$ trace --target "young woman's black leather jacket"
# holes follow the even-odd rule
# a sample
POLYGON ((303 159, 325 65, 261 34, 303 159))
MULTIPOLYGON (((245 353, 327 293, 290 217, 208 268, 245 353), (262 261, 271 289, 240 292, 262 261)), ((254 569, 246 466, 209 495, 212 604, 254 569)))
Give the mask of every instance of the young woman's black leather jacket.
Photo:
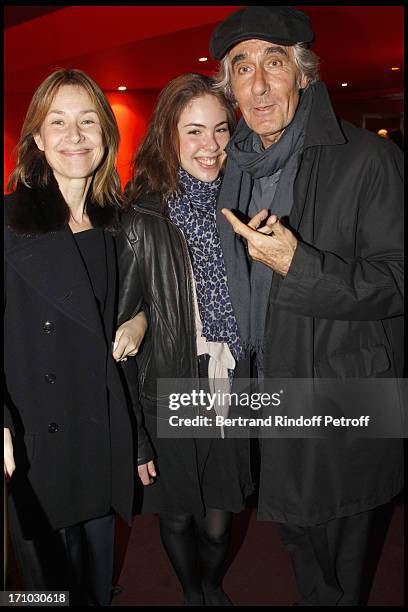
POLYGON ((193 282, 191 265, 186 242, 183 233, 163 214, 160 196, 147 196, 137 202, 130 210, 122 215, 121 228, 116 237, 119 275, 118 325, 122 324, 139 312, 143 304, 148 306, 149 327, 138 355, 124 363, 124 370, 133 403, 144 397, 155 403, 157 399, 157 378, 197 378, 196 338, 193 299, 193 282))

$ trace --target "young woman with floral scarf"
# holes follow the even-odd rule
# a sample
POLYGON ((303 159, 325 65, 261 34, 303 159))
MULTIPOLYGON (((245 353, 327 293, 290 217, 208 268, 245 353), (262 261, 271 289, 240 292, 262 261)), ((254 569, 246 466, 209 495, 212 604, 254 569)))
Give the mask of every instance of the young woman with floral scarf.
POLYGON ((230 540, 232 515, 244 508, 246 498, 253 490, 249 465, 249 440, 224 437, 163 438, 157 435, 157 399, 156 384, 158 378, 199 378, 203 385, 219 379, 231 382, 238 377, 249 377, 249 362, 240 338, 229 295, 222 250, 216 227, 216 204, 225 156, 224 149, 235 126, 235 110, 224 95, 214 90, 212 78, 197 74, 185 74, 171 81, 161 93, 144 139, 135 157, 133 178, 126 188, 129 210, 122 218, 122 230, 117 239, 120 277, 119 323, 117 358, 125 360, 124 369, 133 401, 142 403, 147 434, 139 449, 138 464, 144 466, 143 480, 152 484, 143 488, 142 511, 158 513, 162 542, 183 589, 185 605, 233 605, 222 589, 225 562, 230 540), (126 328, 126 321, 130 320, 143 302, 149 322, 148 331, 136 360, 127 358, 135 353, 135 343, 126 328))

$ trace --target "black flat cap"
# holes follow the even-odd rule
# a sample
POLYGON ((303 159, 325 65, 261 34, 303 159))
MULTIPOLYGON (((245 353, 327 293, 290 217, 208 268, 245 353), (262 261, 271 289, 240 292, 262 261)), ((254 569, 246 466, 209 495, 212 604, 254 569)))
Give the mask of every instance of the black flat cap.
POLYGON ((237 11, 229 16, 216 27, 211 36, 210 43, 210 51, 213 58, 219 60, 236 44, 245 40, 258 39, 289 46, 299 42, 311 43, 315 37, 312 29, 310 19, 305 13, 289 6, 248 6, 237 11))

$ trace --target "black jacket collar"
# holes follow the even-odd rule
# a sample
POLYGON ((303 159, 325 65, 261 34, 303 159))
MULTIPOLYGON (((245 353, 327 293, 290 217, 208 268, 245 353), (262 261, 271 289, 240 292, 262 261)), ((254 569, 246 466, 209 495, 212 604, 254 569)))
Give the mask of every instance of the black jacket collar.
POLYGON ((314 92, 313 101, 305 136, 304 148, 320 145, 337 145, 346 143, 346 139, 342 131, 338 120, 334 112, 328 93, 326 86, 323 82, 319 81, 312 85, 314 92))
POLYGON ((147 194, 143 194, 133 203, 132 207, 144 209, 151 211, 159 212, 163 212, 163 197, 158 193, 151 193, 147 194))
MULTIPOLYGON (((28 236, 48 233, 62 230, 68 225, 69 217, 69 209, 59 189, 56 179, 51 173, 47 187, 29 188, 20 182, 17 186, 16 191, 9 197, 9 201, 6 211, 6 222, 8 226, 14 233, 28 236)), ((117 216, 116 209, 109 205, 102 208, 88 199, 86 206, 87 213, 93 226, 113 230, 117 228, 117 216)))

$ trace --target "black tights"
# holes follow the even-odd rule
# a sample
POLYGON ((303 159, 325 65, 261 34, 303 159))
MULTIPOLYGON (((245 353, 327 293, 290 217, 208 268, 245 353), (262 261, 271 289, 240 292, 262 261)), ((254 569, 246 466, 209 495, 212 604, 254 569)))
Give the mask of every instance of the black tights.
POLYGON ((203 594, 214 592, 221 587, 224 574, 224 565, 228 551, 230 539, 232 519, 232 513, 217 509, 207 509, 205 518, 187 515, 159 514, 160 530, 162 542, 172 565, 181 584, 186 601, 199 602, 203 594))

